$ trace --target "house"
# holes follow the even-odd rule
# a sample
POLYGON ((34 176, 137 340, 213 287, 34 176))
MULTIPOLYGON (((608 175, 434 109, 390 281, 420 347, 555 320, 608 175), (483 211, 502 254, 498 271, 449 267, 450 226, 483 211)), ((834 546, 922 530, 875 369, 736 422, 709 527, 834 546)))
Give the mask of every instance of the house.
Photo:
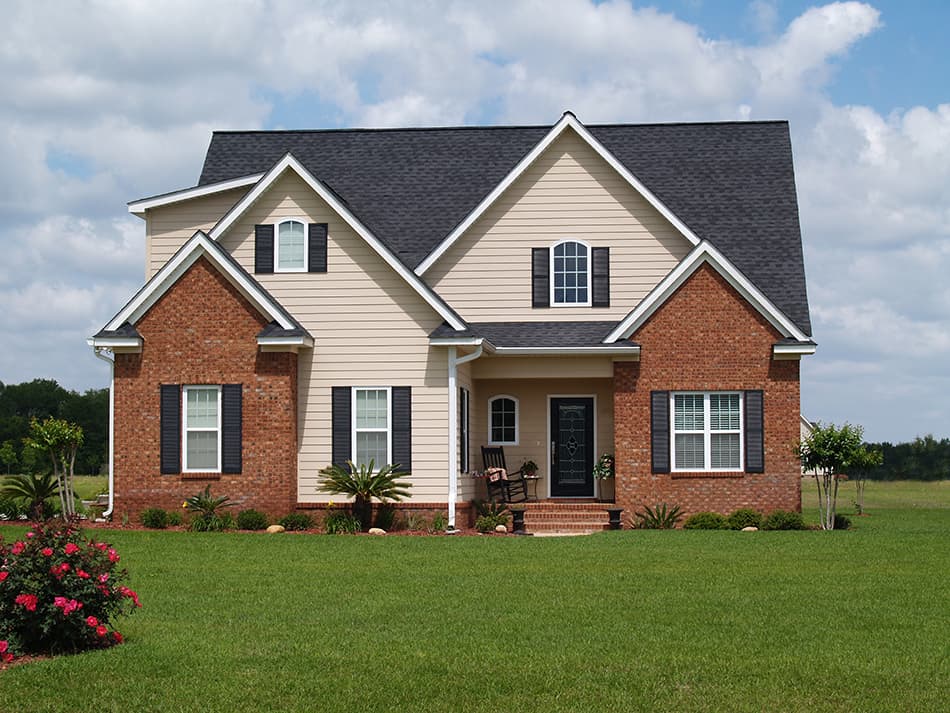
POLYGON ((318 491, 320 468, 348 460, 398 463, 411 472, 412 497, 405 507, 440 509, 461 526, 481 483, 469 474, 481 468, 480 445, 502 444, 512 467, 529 458, 540 466, 539 500, 586 504, 600 494, 591 467, 601 452, 616 454, 615 502, 629 511, 661 501, 697 510, 800 508, 800 469, 791 447, 798 438, 800 358, 813 352, 790 142, 786 121, 586 126, 568 111, 553 126, 238 132, 214 132, 197 186, 130 202, 129 211, 145 220, 146 283, 90 342, 100 356, 113 361, 113 510, 134 516, 147 506, 173 507, 208 484, 241 504, 276 514, 323 507, 331 497, 318 491))

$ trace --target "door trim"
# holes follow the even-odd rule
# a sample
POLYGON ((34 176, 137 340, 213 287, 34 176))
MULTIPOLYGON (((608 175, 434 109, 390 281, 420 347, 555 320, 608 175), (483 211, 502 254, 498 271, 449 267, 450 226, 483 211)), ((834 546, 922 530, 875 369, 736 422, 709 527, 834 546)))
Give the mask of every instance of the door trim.
MULTIPOLYGON (((545 419, 547 423, 545 448, 546 448, 547 475, 546 479, 547 487, 547 498, 552 499, 577 499, 571 496, 556 496, 552 494, 553 470, 550 454, 550 446, 552 438, 551 417, 551 400, 557 398, 587 398, 592 399, 593 443, 594 464, 598 461, 597 451, 597 395, 592 393, 582 394, 570 394, 556 393, 546 395, 546 414, 545 419)), ((598 497, 599 483, 594 478, 594 493, 590 497, 594 499, 598 497)))

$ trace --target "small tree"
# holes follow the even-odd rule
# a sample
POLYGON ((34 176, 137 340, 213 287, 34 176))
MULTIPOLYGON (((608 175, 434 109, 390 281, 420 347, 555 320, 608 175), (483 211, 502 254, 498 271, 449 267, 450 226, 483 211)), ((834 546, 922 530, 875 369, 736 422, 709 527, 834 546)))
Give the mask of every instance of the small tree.
POLYGON ((75 516, 75 498, 72 486, 76 454, 83 442, 83 429, 77 425, 64 420, 49 417, 42 422, 32 418, 30 436, 23 441, 28 446, 45 452, 49 457, 53 467, 53 473, 56 479, 61 503, 63 518, 67 520, 75 516))
POLYGON ((813 471, 818 490, 819 519, 823 530, 834 530, 834 525, 839 478, 852 469, 867 468, 881 463, 881 454, 876 451, 870 451, 863 445, 863 428, 845 423, 840 429, 833 424, 822 425, 819 421, 808 436, 798 443, 796 450, 805 471, 813 471))
POLYGON ((357 466, 351 461, 347 461, 347 469, 336 465, 327 466, 319 472, 324 479, 318 489, 323 492, 346 495, 354 498, 353 509, 354 514, 359 520, 364 531, 370 527, 372 514, 372 499, 376 498, 382 502, 399 501, 408 496, 411 483, 397 480, 410 474, 396 471, 398 465, 385 465, 376 472, 374 460, 367 464, 357 466))
POLYGON ((848 475, 855 484, 855 510, 857 515, 864 515, 864 496, 869 472, 883 464, 883 453, 878 449, 864 446, 855 456, 849 467, 848 475))
POLYGON ((18 460, 13 441, 7 440, 0 448, 0 462, 2 462, 6 468, 6 472, 8 475, 11 473, 12 469, 18 462, 18 460))

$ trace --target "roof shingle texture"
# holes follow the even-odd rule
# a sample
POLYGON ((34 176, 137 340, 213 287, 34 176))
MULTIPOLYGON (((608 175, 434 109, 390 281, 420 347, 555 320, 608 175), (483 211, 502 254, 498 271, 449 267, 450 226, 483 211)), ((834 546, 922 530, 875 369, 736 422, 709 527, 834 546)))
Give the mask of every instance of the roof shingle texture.
MULTIPOLYGON (((198 185, 202 185, 267 171, 288 151, 346 202, 350 210, 409 267, 416 267, 551 129, 547 126, 526 127, 479 127, 415 129, 217 132, 212 137, 198 185)), ((806 334, 811 334, 791 148, 787 122, 615 125, 587 126, 588 131, 699 237, 710 241, 806 334)))
POLYGON ((455 331, 448 324, 443 324, 430 334, 430 338, 447 338, 463 336, 483 337, 496 347, 522 348, 527 347, 554 347, 561 348, 584 347, 603 347, 616 348, 622 346, 637 347, 635 343, 627 341, 620 343, 604 344, 603 340, 616 325, 615 321, 567 321, 563 322, 491 322, 469 323, 468 328, 462 332, 455 331))

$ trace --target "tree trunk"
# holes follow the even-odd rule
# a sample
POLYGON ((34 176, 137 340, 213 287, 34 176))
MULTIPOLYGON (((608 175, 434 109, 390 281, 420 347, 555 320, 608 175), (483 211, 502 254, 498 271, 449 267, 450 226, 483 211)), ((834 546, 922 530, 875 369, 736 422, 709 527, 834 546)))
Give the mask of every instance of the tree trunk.
POLYGON ((368 531, 372 523, 372 506, 371 499, 357 495, 354 501, 353 508, 354 514, 360 522, 362 531, 368 531))

